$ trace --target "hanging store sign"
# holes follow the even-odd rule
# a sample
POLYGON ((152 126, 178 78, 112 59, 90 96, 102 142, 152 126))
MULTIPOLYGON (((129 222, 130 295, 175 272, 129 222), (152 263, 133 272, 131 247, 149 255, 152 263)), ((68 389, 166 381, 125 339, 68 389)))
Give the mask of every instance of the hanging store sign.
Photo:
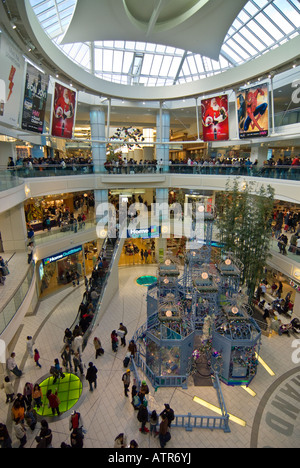
POLYGON ((80 246, 68 250, 43 259, 43 264, 46 265, 62 259, 74 254, 78 253, 82 251, 82 246, 80 246))
POLYGON ((140 238, 145 239, 158 238, 160 234, 160 226, 151 226, 150 228, 146 228, 138 229, 140 228, 134 229, 128 229, 127 232, 127 238, 140 238))

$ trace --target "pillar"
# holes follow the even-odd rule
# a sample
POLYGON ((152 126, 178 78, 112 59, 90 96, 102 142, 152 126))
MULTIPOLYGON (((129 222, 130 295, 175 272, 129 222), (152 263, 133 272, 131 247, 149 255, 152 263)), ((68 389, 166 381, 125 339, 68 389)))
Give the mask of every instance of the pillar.
POLYGON ((264 161, 266 161, 268 157, 268 147, 262 146, 260 145, 262 144, 256 144, 251 146, 251 152, 250 159, 253 164, 257 159, 257 165, 258 167, 262 167, 264 163, 264 161))
POLYGON ((159 263, 163 261, 163 257, 166 255, 167 249, 167 238, 170 237, 170 233, 166 231, 170 228, 169 217, 168 201, 169 193, 168 189, 156 189, 156 204, 161 206, 160 213, 156 212, 156 215, 159 216, 159 224, 161 227, 161 232, 160 236, 155 244, 155 255, 156 259, 159 263))
POLYGON ((8 210, 1 214, 0 217, 1 234, 4 252, 12 252, 14 251, 23 252, 27 250, 27 232, 25 216, 24 209, 24 204, 19 205, 14 207, 10 210, 8 210))
POLYGON ((156 159, 158 163, 162 159, 163 165, 162 172, 168 172, 169 162, 169 145, 163 144, 160 145, 159 143, 170 142, 170 116, 169 112, 163 111, 161 106, 160 112, 157 114, 156 127, 157 125, 156 136, 157 143, 156 150, 156 159))
POLYGON ((106 140, 105 131, 105 113, 102 108, 96 108, 90 111, 90 116, 91 130, 92 152, 94 171, 96 173, 105 173, 104 164, 106 161, 106 147, 105 138, 106 140))

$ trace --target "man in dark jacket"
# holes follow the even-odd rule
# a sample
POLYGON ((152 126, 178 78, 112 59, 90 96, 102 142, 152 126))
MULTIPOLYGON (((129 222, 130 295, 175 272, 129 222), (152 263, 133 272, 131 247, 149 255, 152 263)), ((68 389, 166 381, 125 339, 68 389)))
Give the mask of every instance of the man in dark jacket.
POLYGON ((88 380, 90 386, 90 390, 92 393, 93 389, 93 383, 96 390, 97 386, 97 374, 98 370, 97 369, 93 364, 94 363, 90 362, 89 365, 86 376, 86 380, 88 380))
POLYGON ((149 430, 146 426, 146 424, 148 420, 148 415, 147 402, 148 401, 144 400, 143 404, 140 405, 137 416, 138 421, 141 422, 141 426, 140 431, 143 433, 148 433, 149 431, 149 430))
POLYGON ((170 408, 169 404, 164 404, 165 408, 160 415, 162 418, 165 417, 168 419, 168 424, 169 428, 171 426, 171 422, 173 421, 175 417, 174 414, 174 410, 171 408, 170 408))

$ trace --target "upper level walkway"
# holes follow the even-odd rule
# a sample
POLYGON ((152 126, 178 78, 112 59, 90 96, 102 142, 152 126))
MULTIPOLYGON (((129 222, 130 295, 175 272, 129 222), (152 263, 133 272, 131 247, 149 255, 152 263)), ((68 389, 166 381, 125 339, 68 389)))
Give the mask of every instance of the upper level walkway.
POLYGON ((17 178, 22 179, 46 177, 73 176, 92 174, 113 175, 135 175, 150 174, 154 175, 169 174, 180 174, 238 176, 243 176, 276 179, 293 180, 300 180, 300 165, 268 165, 260 166, 249 164, 223 164, 205 161, 203 164, 177 164, 161 165, 154 161, 142 164, 138 163, 130 163, 118 165, 114 162, 104 165, 95 172, 93 164, 73 164, 63 167, 60 165, 37 164, 30 167, 16 166, 12 169, 6 170, 2 167, 0 179, 0 190, 5 190, 16 183, 17 178))

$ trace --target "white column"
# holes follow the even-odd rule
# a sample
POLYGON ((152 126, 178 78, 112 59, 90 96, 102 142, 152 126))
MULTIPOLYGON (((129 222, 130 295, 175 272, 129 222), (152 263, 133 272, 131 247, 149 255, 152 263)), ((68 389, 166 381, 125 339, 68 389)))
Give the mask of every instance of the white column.
POLYGON ((91 130, 92 152, 94 168, 94 173, 104 173, 104 164, 106 161, 106 147, 105 138, 106 140, 105 131, 105 113, 102 108, 98 108, 91 110, 90 115, 91 130))

